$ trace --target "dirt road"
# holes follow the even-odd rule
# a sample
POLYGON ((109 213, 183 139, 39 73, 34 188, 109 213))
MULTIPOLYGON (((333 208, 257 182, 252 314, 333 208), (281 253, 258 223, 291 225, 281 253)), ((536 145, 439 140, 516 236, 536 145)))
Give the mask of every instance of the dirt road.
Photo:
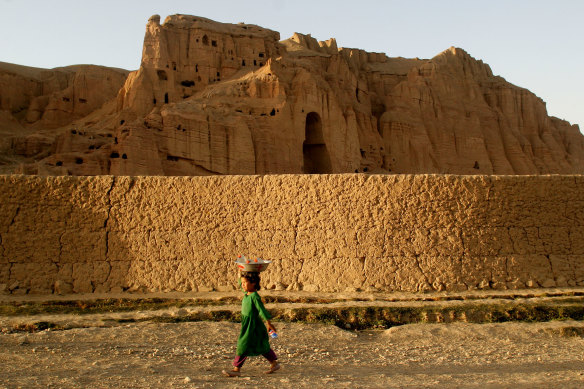
POLYGON ((359 387, 402 388, 406 387, 523 388, 584 388, 584 322, 557 321, 544 323, 471 324, 465 323, 411 324, 384 330, 354 332, 323 324, 276 323, 281 337, 271 342, 284 368, 272 375, 262 374, 268 364, 260 357, 251 358, 244 367, 242 377, 228 378, 221 375, 221 370, 229 367, 234 353, 239 324, 226 322, 156 323, 149 322, 125 324, 111 327, 74 328, 69 330, 0 334, 0 388, 170 388, 263 387, 283 388, 312 387, 354 388, 359 387))

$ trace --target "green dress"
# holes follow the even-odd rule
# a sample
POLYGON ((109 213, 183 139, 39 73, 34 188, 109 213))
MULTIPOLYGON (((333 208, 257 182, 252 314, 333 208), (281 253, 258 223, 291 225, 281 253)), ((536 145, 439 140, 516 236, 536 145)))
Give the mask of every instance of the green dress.
POLYGON ((254 356, 266 354, 270 351, 270 345, 267 330, 261 318, 265 320, 271 319, 271 316, 264 306, 260 297, 257 292, 253 292, 244 296, 242 303, 242 324, 240 333, 237 344, 236 356, 254 356))

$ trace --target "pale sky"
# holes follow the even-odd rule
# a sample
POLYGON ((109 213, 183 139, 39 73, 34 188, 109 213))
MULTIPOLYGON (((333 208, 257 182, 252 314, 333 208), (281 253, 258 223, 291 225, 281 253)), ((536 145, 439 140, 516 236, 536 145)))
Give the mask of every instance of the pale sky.
POLYGON ((488 63, 495 74, 516 85, 529 89, 547 103, 548 113, 584 128, 584 0, 418 0, 414 1, 374 0, 262 0, 93 0, 0 0, 0 61, 36 67, 49 68, 78 64, 94 64, 136 70, 139 66, 146 22, 151 15, 158 14, 164 19, 167 15, 180 13, 201 16, 221 22, 255 24, 280 32, 282 39, 287 39, 295 32, 310 34, 319 41, 335 37, 339 47, 349 47, 384 53, 391 57, 431 58, 451 46, 461 47, 474 57, 488 63))

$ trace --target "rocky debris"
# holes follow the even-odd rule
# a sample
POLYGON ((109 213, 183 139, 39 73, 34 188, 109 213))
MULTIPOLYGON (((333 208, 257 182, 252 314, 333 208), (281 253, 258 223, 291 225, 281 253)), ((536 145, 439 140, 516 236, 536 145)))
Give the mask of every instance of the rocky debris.
POLYGON ((282 42, 278 33, 255 25, 218 23, 198 16, 171 15, 162 23, 156 14, 147 23, 140 69, 129 74, 121 87, 122 71, 97 68, 70 69, 50 76, 53 94, 30 92, 38 88, 40 69, 18 69, 30 76, 15 76, 8 63, 0 67, 0 80, 10 88, 2 88, 2 127, 11 129, 0 144, 0 171, 38 174, 191 175, 290 173, 352 173, 561 174, 584 173, 584 137, 577 126, 547 115, 545 103, 528 90, 511 84, 493 73, 488 65, 459 48, 450 48, 430 59, 391 58, 384 54, 338 47, 335 38, 320 42, 311 36, 297 33, 282 42), (101 77, 109 80, 103 86, 91 83, 101 77), (99 108, 114 92, 117 98, 99 108), (67 124, 71 124, 49 132, 45 130, 67 124), (88 93, 98 94, 100 98, 88 97, 88 93))

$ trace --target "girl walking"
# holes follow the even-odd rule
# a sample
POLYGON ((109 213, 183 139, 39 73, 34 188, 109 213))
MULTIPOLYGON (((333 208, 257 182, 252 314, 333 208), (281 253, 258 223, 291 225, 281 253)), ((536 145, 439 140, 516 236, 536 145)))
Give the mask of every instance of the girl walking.
POLYGON ((270 323, 271 316, 265 308, 257 291, 260 290, 260 277, 258 272, 242 272, 240 282, 242 288, 245 294, 242 303, 242 324, 240 333, 237 344, 237 348, 232 370, 222 370, 223 374, 230 377, 241 376, 240 371, 248 356, 252 356, 263 355, 270 363, 270 368, 265 373, 270 374, 280 369, 281 367, 277 360, 277 356, 270 347, 268 335, 268 331, 262 320, 265 320, 269 330, 276 332, 275 327, 270 323))

